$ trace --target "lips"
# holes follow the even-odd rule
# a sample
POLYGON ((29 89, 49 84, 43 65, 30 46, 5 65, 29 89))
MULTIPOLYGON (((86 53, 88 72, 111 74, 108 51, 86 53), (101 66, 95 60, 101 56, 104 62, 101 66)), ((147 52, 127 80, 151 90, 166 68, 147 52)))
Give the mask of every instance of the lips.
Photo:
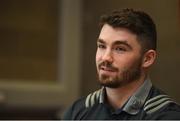
POLYGON ((100 70, 110 72, 116 72, 116 70, 115 69, 102 66, 101 68, 100 66, 100 70))

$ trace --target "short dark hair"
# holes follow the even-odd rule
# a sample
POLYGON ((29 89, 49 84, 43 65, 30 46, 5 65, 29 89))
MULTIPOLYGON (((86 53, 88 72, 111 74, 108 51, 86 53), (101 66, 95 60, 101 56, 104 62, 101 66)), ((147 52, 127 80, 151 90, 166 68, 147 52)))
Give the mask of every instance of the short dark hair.
POLYGON ((100 19, 100 24, 101 28, 104 24, 107 24, 115 28, 121 27, 126 28, 133 33, 137 35, 138 40, 140 43, 142 47, 143 52, 145 52, 150 49, 156 50, 156 44, 157 38, 156 27, 151 17, 146 13, 142 11, 135 10, 127 8, 125 9, 117 10, 112 12, 112 13, 106 15, 102 15, 100 19))

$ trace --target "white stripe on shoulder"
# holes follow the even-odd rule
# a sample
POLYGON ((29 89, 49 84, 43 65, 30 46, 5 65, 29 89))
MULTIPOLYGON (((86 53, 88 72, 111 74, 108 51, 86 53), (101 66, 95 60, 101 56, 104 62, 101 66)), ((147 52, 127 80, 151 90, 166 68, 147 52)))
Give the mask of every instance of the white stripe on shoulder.
POLYGON ((160 99, 151 103, 150 103, 144 107, 144 110, 149 110, 149 109, 158 105, 164 102, 165 101, 170 100, 172 99, 164 97, 160 99))
POLYGON ((145 106, 149 104, 150 103, 155 102, 153 101, 158 100, 165 97, 168 97, 168 95, 160 95, 156 96, 152 98, 147 101, 146 100, 145 106))
POLYGON ((96 99, 99 100, 100 96, 100 94, 101 90, 98 90, 96 94, 96 99))
POLYGON ((100 97, 100 93, 101 89, 98 90, 92 93, 87 96, 85 102, 85 106, 86 108, 91 107, 97 102, 98 102, 98 101, 100 97))
POLYGON ((165 106, 171 103, 175 103, 172 99, 167 96, 169 95, 160 95, 156 96, 152 98, 147 101, 146 102, 144 106, 144 110, 149 114, 153 113, 159 110, 165 106))
POLYGON ((170 100, 168 100, 164 102, 156 107, 151 109, 148 111, 146 112, 149 114, 151 114, 157 111, 167 105, 171 103, 174 103, 174 101, 170 100))
POLYGON ((90 107, 90 98, 92 94, 89 94, 86 99, 85 103, 85 107, 90 107))
POLYGON ((90 101, 91 106, 93 106, 96 102, 96 96, 95 96, 97 92, 96 90, 92 95, 90 101))

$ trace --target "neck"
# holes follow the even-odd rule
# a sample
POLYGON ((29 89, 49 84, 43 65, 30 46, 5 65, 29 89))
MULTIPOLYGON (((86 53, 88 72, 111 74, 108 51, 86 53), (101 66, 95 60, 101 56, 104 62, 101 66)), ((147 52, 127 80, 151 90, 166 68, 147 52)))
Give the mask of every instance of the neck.
POLYGON ((109 104, 115 109, 121 108, 125 103, 133 94, 143 83, 145 80, 146 76, 144 76, 139 79, 131 82, 121 87, 117 88, 110 88, 106 87, 107 99, 109 104))

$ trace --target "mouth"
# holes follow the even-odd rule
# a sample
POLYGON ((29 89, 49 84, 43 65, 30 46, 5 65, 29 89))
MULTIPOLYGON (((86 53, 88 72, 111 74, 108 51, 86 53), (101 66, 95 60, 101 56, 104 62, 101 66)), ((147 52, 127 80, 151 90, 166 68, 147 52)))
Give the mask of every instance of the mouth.
POLYGON ((113 75, 118 71, 115 69, 106 67, 102 66, 101 68, 100 66, 100 73, 104 75, 113 75))
POLYGON ((112 72, 116 72, 116 70, 111 68, 105 67, 100 67, 100 70, 112 72))

